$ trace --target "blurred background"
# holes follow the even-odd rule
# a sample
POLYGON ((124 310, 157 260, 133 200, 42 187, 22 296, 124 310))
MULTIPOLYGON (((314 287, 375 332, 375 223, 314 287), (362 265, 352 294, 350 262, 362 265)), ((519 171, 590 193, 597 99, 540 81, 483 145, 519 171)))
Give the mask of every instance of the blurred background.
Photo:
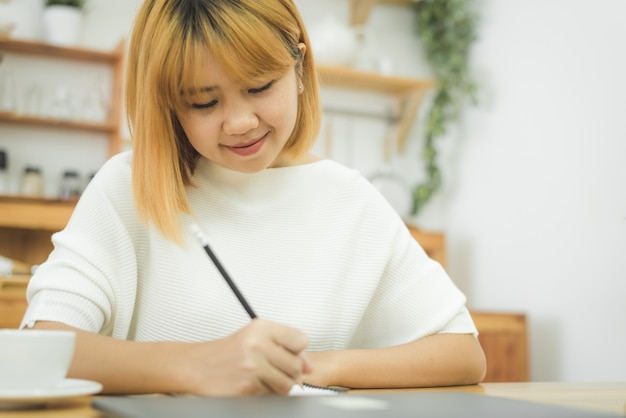
MULTIPOLYGON (((389 115, 397 111, 397 100, 389 95, 324 86, 324 122, 314 152, 360 170, 368 178, 388 169, 401 186, 394 190, 393 205, 412 227, 444 234, 448 272, 464 293, 472 310, 523 313, 527 318, 531 381, 614 381, 626 379, 626 127, 623 121, 626 113, 626 2, 622 0, 477 0, 468 2, 477 15, 477 38, 471 47, 470 68, 478 87, 476 105, 467 105, 460 118, 437 143, 443 185, 416 216, 407 209, 412 187, 424 179, 423 146, 423 123, 431 98, 426 94, 415 114, 400 150, 385 153, 385 140, 391 134, 389 115)), ((45 118, 78 119, 92 124, 108 120, 113 103, 111 72, 94 63, 38 62, 18 54, 5 54, 0 66, 0 111, 38 114, 45 118)), ((76 170, 84 184, 109 156, 108 133, 68 131, 35 126, 28 128, 0 117, 0 147, 8 157, 4 195, 19 195, 25 166, 39 166, 45 175, 43 196, 57 199, 63 171, 76 170)), ((411 1, 375 3, 359 30, 353 61, 340 64, 361 71, 414 80, 433 80, 433 74, 415 30, 416 15, 411 1)), ((128 36, 140 0, 87 0, 79 39, 73 47, 112 52, 128 36)), ((347 36, 353 14, 350 0, 296 0, 310 31, 318 39, 331 33, 337 44, 347 36)), ((42 23, 43 5, 39 0, 4 0, 0 2, 0 28, 13 39, 47 43, 42 23)), ((123 148, 131 147, 121 116, 117 130, 123 148)), ((319 55, 334 66, 336 57, 319 43, 319 55)))

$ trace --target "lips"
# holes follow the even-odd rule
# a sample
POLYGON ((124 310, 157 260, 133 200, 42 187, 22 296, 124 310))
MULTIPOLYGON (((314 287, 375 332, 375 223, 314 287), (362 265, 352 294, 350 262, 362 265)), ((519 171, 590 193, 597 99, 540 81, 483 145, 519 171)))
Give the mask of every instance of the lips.
POLYGON ((254 154, 258 152, 263 146, 265 142, 267 134, 262 137, 258 139, 248 143, 241 143, 236 145, 230 146, 226 146, 229 150, 240 156, 246 156, 254 154))

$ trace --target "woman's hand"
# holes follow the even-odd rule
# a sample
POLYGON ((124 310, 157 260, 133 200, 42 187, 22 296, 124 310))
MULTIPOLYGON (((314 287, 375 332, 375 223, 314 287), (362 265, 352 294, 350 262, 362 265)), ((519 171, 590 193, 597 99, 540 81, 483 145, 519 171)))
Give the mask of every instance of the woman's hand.
POLYGON ((248 325, 226 338, 206 343, 194 343, 187 346, 179 360, 179 366, 188 380, 183 383, 187 388, 186 392, 204 395, 247 395, 273 393, 288 394, 294 384, 302 383, 303 375, 312 372, 311 364, 303 351, 307 347, 308 339, 305 334, 291 327, 259 319, 255 319, 248 325))
POLYGON ((301 382, 303 375, 312 372, 312 366, 303 351, 308 345, 308 337, 297 329, 265 320, 255 319, 245 327, 223 339, 206 342, 138 342, 121 340, 85 331, 56 322, 38 321, 33 328, 40 329, 63 329, 75 331, 77 336, 74 355, 67 377, 97 381, 103 384, 103 393, 125 394, 158 393, 184 393, 213 396, 243 395, 272 393, 287 394, 293 385, 301 382))

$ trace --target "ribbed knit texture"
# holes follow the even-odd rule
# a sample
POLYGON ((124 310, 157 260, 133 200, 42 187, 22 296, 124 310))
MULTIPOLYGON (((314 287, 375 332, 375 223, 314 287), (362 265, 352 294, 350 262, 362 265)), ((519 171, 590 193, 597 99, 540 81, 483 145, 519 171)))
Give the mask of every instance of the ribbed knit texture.
MULTIPOLYGON (((368 181, 356 172, 328 159, 301 166, 268 169, 256 174, 236 173, 201 159, 188 194, 196 222, 208 238, 211 247, 259 317, 295 326, 309 334, 311 351, 336 349, 380 347, 404 343, 435 332, 477 333, 464 304, 465 298, 438 263, 428 258, 393 209, 368 181)), ((83 194, 66 229, 54 235, 55 250, 32 278, 27 292, 30 303, 23 325, 38 320, 52 320, 123 339, 143 341, 167 340, 200 341, 224 337, 251 321, 191 231, 185 230, 185 246, 178 246, 142 224, 137 217, 131 189, 130 153, 123 153, 106 163, 83 194)))

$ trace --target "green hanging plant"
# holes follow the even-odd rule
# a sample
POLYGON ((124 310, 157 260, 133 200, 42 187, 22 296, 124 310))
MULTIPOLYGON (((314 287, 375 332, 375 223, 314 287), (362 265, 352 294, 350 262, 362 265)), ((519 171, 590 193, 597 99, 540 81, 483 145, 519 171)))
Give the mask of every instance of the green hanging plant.
POLYGON ((469 50, 476 37, 476 16, 470 8, 471 0, 412 0, 416 16, 416 31, 423 44, 426 59, 432 66, 437 85, 433 100, 425 121, 425 141, 422 153, 422 159, 425 164, 426 179, 414 187, 412 194, 412 205, 411 214, 416 215, 433 196, 442 184, 442 177, 437 162, 437 152, 434 141, 446 133, 449 124, 457 120, 467 99, 475 99, 476 86, 469 73, 469 50))
POLYGON ((87 0, 46 0, 45 2, 45 6, 57 6, 57 5, 74 7, 79 9, 83 9, 85 6, 87 0))

